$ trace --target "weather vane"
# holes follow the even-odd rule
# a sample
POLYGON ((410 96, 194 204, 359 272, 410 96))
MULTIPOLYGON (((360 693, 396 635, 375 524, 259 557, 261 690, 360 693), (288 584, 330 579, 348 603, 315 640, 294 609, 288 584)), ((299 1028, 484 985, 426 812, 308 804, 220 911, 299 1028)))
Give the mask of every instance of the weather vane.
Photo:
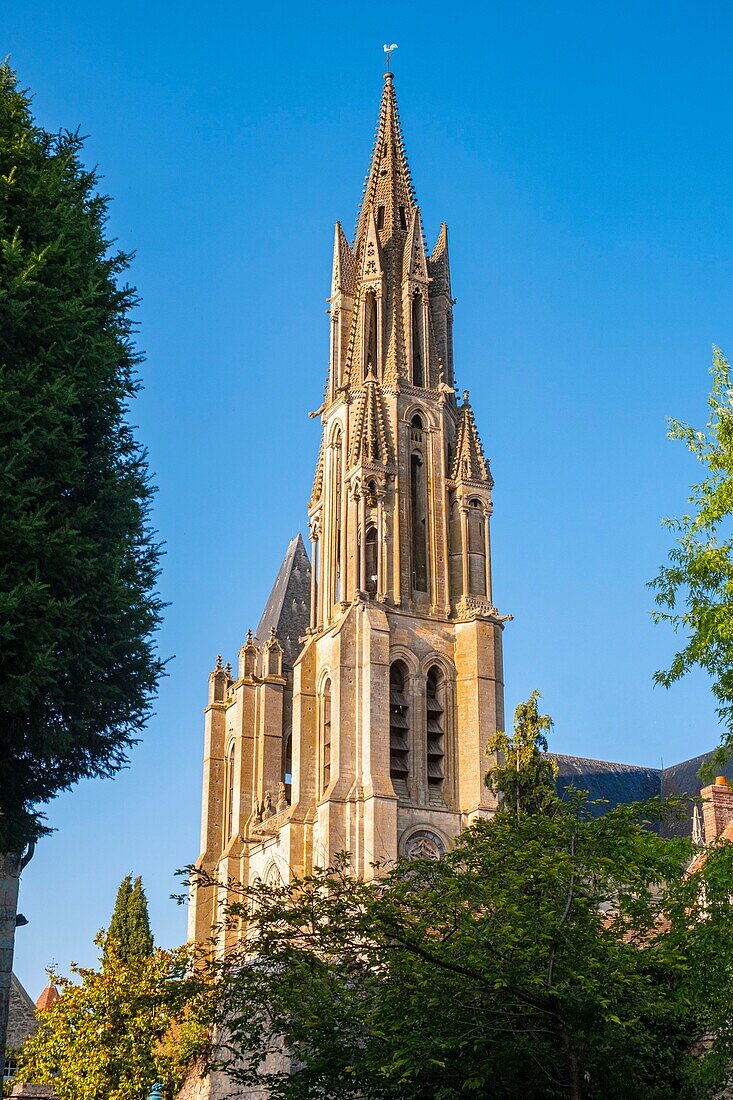
POLYGON ((386 55, 386 71, 390 72, 390 67, 391 55, 399 46, 395 43, 390 44, 384 44, 383 47, 384 52, 386 55))

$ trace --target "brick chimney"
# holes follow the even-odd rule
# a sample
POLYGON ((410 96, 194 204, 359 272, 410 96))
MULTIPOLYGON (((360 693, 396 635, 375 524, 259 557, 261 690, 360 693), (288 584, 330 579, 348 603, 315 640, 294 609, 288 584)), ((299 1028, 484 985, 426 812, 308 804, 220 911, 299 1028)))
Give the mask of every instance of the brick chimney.
POLYGON ((701 790, 701 796, 703 808, 705 843, 710 844, 722 834, 727 825, 733 821, 733 791, 724 776, 716 776, 715 783, 701 790))

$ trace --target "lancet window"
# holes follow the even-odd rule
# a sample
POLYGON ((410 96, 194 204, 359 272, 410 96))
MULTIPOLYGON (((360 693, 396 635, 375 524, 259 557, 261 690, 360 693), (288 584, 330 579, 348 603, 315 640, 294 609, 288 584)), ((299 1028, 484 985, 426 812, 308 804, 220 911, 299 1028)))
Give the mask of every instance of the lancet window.
POLYGON ((463 560, 461 514, 459 502, 454 500, 451 505, 449 519, 449 542, 450 554, 449 565, 451 598, 458 599, 462 596, 463 576, 463 560))
POLYGON ((332 541, 331 594, 332 602, 339 602, 342 597, 342 579, 341 575, 342 559, 342 487, 343 461, 341 432, 337 431, 332 442, 331 457, 331 465, 332 489, 331 498, 332 518, 331 523, 332 541))
POLYGON ((415 294, 412 299, 411 312, 412 375, 413 385, 421 387, 425 386, 424 310, 423 301, 421 294, 415 294))
POLYGON ((415 591, 427 592, 427 487, 423 435, 423 422, 417 413, 411 420, 410 488, 412 563, 412 586, 415 591))
POLYGON ((376 297, 374 293, 367 293, 365 301, 365 319, 366 353, 364 368, 364 376, 367 377, 371 373, 378 377, 377 361, 378 349, 378 306, 376 297))
POLYGON ((292 783, 292 733, 288 733, 284 740, 283 749, 283 775, 282 780, 285 786, 287 799, 291 801, 292 783))
POLYGON ((469 591, 473 595, 486 596, 486 557, 485 534, 485 520, 484 511, 481 501, 473 499, 469 501, 468 520, 469 591))
POLYGON ((426 684, 426 718, 427 780, 428 796, 430 804, 442 804, 443 798, 445 751, 445 709, 444 705, 445 693, 445 677, 439 667, 433 665, 428 672, 426 684))
POLYGON ((371 525, 367 527, 365 545, 365 568, 366 572, 365 583, 365 590, 372 598, 376 598, 378 583, 378 535, 376 527, 371 525))
POLYGON ((390 668, 390 775, 397 794, 407 795, 407 782, 409 775, 409 736, 410 730, 408 688, 409 679, 407 669, 403 662, 395 661, 390 668))
POLYGON ((322 791, 326 790, 331 780, 331 681, 327 678, 323 688, 321 704, 321 767, 322 791))
POLYGON ((235 786, 235 746, 232 744, 227 755, 226 764, 227 796, 227 802, 226 837, 227 841, 232 835, 234 830, 234 808, 235 786))

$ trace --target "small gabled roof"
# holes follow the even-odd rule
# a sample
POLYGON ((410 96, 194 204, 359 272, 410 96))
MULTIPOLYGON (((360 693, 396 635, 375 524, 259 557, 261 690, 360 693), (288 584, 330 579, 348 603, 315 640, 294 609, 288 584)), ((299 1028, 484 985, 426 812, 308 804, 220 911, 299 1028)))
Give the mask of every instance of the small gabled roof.
POLYGON ((299 533, 289 544, 287 551, 259 623, 255 635, 258 645, 264 644, 271 636, 273 630, 283 649, 283 664, 292 667, 302 647, 299 640, 305 633, 310 623, 310 602, 311 564, 302 537, 299 533))

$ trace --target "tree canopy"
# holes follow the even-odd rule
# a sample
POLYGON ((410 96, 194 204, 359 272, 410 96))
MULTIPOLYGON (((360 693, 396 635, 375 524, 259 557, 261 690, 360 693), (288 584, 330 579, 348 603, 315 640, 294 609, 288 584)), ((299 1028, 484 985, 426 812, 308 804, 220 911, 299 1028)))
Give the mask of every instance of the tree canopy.
MULTIPOLYGON (((208 990, 204 971, 195 969, 192 949, 182 948, 172 951, 157 950, 125 960, 109 953, 100 969, 73 967, 71 978, 51 972, 51 977, 62 996, 41 1016, 37 1033, 26 1042, 19 1059, 16 1080, 52 1085, 58 1100, 142 1100, 156 1081, 163 1083, 166 1096, 174 1096, 184 1081, 191 1063, 205 1051, 209 1043, 208 990)), ((106 937, 100 933, 97 943, 103 947, 106 937)))
POLYGON ((704 429, 698 430, 677 419, 669 420, 669 438, 683 442, 702 468, 702 478, 692 485, 688 499, 690 509, 678 519, 667 518, 663 522, 676 538, 669 555, 669 564, 662 567, 650 584, 656 591, 655 620, 671 623, 674 630, 686 636, 685 644, 675 655, 668 669, 656 672, 655 680, 667 688, 697 665, 711 676, 719 715, 724 725, 720 763, 733 751, 733 524, 733 390, 728 362, 720 349, 714 348, 711 370, 713 385, 708 399, 709 415, 704 429))
POLYGON ((733 918, 728 900, 733 882, 733 844, 716 847, 694 877, 684 874, 691 853, 688 841, 665 841, 647 826, 664 811, 660 803, 617 807, 596 818, 580 796, 558 799, 538 812, 499 811, 492 820, 477 820, 440 861, 418 860, 383 869, 374 881, 353 880, 346 856, 336 865, 280 886, 259 883, 240 888, 228 918, 248 931, 246 942, 219 961, 219 1021, 228 1044, 217 1060, 240 1082, 267 1089, 273 1098, 335 1097, 455 1100, 493 1095, 524 1100, 570 1097, 644 1099, 714 1095, 730 1065, 729 983, 733 972, 733 918))
POLYGON ((129 404, 139 388, 140 356, 133 345, 135 291, 123 281, 130 256, 114 248, 106 233, 108 200, 98 193, 98 178, 82 162, 83 141, 78 132, 47 133, 32 117, 29 96, 19 88, 14 72, 4 63, 0 71, 0 523, 0 850, 18 850, 45 830, 38 807, 83 777, 114 774, 125 762, 127 751, 145 722, 162 667, 151 640, 163 607, 155 592, 159 553, 149 519, 152 488, 145 455, 128 420, 129 404))

